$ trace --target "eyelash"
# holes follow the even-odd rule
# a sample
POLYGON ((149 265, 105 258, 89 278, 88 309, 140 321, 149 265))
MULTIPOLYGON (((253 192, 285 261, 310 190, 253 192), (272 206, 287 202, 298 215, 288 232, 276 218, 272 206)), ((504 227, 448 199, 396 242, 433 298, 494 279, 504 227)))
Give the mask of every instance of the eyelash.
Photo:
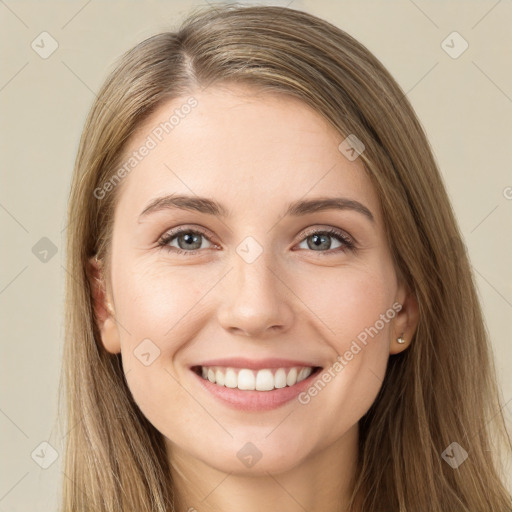
MULTIPOLYGON (((336 239, 344 245, 335 249, 331 249, 326 251, 318 251, 318 253, 324 255, 331 255, 338 252, 356 251, 355 243, 343 232, 334 228, 329 229, 323 230, 315 230, 315 229, 307 231, 299 243, 300 243, 309 237, 316 234, 321 235, 327 235, 336 239)), ((198 249, 189 251, 167 245, 181 233, 188 233, 201 235, 209 240, 205 232, 201 231, 201 230, 182 227, 163 235, 158 242, 158 246, 164 249, 179 255, 183 255, 192 256, 202 250, 198 249)))

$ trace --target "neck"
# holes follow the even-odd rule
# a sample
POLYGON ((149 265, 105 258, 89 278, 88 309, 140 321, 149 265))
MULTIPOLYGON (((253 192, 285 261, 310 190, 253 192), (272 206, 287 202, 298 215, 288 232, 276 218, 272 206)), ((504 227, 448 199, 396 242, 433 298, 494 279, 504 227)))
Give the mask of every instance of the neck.
POLYGON ((333 444, 318 450, 286 471, 274 474, 270 468, 257 474, 242 474, 234 471, 225 473, 192 456, 169 442, 168 446, 175 497, 176 512, 237 512, 242 509, 246 512, 254 512, 271 509, 289 512, 347 512, 357 465, 358 424, 333 444))

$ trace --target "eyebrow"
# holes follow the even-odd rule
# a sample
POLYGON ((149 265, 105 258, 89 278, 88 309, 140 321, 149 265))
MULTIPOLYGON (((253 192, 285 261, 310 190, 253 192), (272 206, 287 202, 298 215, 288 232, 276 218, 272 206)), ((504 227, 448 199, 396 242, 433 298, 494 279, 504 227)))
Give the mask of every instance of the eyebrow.
MULTIPOLYGON (((194 211, 206 214, 225 218, 230 217, 230 213, 225 206, 215 200, 205 197, 182 195, 169 195, 154 199, 146 206, 139 216, 139 221, 145 216, 158 211, 175 208, 190 211, 194 211)), ((283 216, 301 216, 316 212, 328 210, 351 210, 359 213, 363 215, 373 222, 375 221, 374 216, 368 208, 356 200, 340 197, 321 197, 308 200, 298 200, 289 204, 284 212, 283 216)))

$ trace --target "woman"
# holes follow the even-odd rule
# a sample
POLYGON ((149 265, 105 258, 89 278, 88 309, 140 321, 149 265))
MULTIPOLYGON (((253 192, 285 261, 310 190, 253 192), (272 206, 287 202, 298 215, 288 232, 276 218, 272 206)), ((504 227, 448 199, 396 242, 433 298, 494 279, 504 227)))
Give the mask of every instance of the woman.
POLYGON ((311 15, 282 7, 224 7, 197 12, 175 33, 157 34, 126 53, 101 89, 86 122, 77 157, 69 204, 68 255, 68 322, 65 362, 69 426, 63 497, 63 511, 199 511, 270 510, 335 512, 510 511, 511 498, 501 480, 497 448, 489 442, 492 434, 509 450, 488 340, 467 257, 442 180, 422 128, 403 92, 378 60, 349 34, 311 15))

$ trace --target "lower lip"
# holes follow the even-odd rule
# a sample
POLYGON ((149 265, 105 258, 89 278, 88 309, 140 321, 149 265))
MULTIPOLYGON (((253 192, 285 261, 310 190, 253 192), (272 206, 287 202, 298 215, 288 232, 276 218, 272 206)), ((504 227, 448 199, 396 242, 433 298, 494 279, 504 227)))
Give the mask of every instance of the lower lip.
POLYGON ((275 409, 282 406, 296 398, 301 392, 308 388, 321 371, 321 369, 314 372, 307 378, 295 385, 269 391, 243 390, 217 385, 202 377, 192 370, 193 375, 198 379, 203 388, 209 392, 223 403, 240 410, 247 411, 262 411, 275 409))

